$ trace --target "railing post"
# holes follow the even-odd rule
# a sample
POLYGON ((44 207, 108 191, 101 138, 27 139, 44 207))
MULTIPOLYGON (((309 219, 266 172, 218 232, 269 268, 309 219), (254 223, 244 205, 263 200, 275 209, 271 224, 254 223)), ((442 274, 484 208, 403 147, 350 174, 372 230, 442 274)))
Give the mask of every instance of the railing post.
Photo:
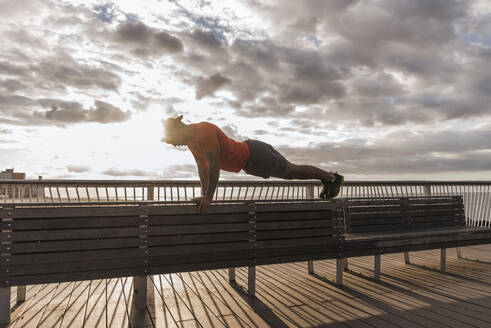
POLYGON ((153 185, 148 185, 147 188, 147 200, 153 201, 154 199, 154 189, 153 185))
POLYGON ((424 186, 424 196, 431 196, 431 185, 427 184, 425 185, 424 186))

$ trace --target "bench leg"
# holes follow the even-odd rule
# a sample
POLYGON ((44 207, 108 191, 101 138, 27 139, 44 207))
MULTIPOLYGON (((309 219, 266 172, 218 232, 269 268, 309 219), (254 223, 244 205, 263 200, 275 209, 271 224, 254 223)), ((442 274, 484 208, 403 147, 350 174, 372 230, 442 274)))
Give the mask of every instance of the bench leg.
POLYGON ((446 272, 446 248, 441 248, 441 254, 440 269, 442 272, 446 272))
POLYGON ((410 264, 409 253, 410 252, 404 252, 404 258, 405 264, 410 264))
POLYGON ((313 274, 314 272, 314 265, 313 261, 308 261, 308 272, 309 274, 313 274))
POLYGON ((236 282, 235 273, 235 268, 229 268, 228 270, 229 282, 232 283, 236 282))
POLYGON ((348 271, 349 269, 349 267, 348 258, 344 258, 343 261, 343 271, 348 271))
POLYGON ((145 309, 147 305, 147 276, 136 276, 138 277, 134 277, 134 290, 135 292, 134 297, 136 297, 136 304, 137 308, 141 309, 145 309))
POLYGON ((340 286, 342 286, 343 282, 344 261, 346 259, 338 258, 336 260, 336 284, 340 286))
POLYGON ((26 286, 17 286, 17 303, 21 303, 25 301, 26 299, 26 286))
POLYGON ((9 287, 0 287, 0 325, 6 325, 10 323, 10 294, 11 288, 9 287))
POLYGON ((255 283, 256 271, 256 267, 254 266, 249 266, 248 269, 248 296, 254 297, 255 295, 255 283))
POLYGON ((460 247, 457 247, 456 250, 457 256, 460 260, 461 259, 463 258, 462 253, 462 251, 460 247))
POLYGON ((380 280, 380 276, 381 262, 381 255, 377 254, 379 255, 375 255, 374 262, 374 277, 376 280, 380 280))

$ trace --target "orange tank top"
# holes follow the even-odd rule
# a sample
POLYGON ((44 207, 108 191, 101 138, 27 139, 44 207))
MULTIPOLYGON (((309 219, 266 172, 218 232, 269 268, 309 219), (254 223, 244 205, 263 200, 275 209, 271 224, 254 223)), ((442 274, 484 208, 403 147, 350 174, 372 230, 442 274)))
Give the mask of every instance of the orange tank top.
POLYGON ((218 146, 220 148, 220 168, 226 171, 237 172, 244 168, 249 158, 249 146, 244 142, 238 142, 226 136, 224 132, 214 124, 207 122, 202 122, 200 123, 192 124, 190 125, 192 129, 191 137, 187 145, 188 147, 195 157, 199 158, 207 164, 206 153, 218 146))

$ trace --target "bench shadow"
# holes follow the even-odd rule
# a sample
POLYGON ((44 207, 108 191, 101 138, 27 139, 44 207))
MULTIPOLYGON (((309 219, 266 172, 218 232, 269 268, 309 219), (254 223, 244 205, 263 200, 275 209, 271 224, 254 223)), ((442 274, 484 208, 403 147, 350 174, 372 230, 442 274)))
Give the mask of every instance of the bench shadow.
POLYGON ((440 271, 442 270, 436 268, 423 265, 419 264, 410 263, 406 264, 406 265, 410 266, 424 270, 426 270, 437 273, 468 281, 480 284, 487 286, 491 286, 491 283, 486 282, 478 279, 472 278, 454 273, 446 271, 440 271))
POLYGON ((282 319, 277 316, 270 308, 257 297, 250 296, 247 294, 247 290, 236 282, 230 282, 230 285, 237 293, 254 311, 257 314, 264 320, 269 323, 273 327, 277 327, 281 328, 290 327, 284 323, 282 319))
POLYGON ((465 257, 462 257, 457 259, 462 260, 463 260, 475 263, 484 264, 491 264, 491 261, 485 261, 477 259, 473 259, 465 257))

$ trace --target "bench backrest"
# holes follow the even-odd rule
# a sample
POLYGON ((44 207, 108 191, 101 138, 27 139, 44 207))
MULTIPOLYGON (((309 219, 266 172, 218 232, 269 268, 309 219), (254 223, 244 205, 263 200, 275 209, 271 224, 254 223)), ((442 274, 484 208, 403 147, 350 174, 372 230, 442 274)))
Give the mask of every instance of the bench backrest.
POLYGON ((387 233, 407 230, 465 226, 465 221, 464 208, 462 196, 432 196, 428 197, 401 197, 374 199, 349 198, 344 200, 344 204, 346 228, 346 232, 351 234, 362 233, 387 233))
POLYGON ((314 259, 324 256, 332 256, 333 245, 338 243, 344 232, 341 202, 314 202, 299 203, 260 203, 214 204, 206 216, 199 215, 195 204, 156 205, 152 204, 99 205, 99 207, 74 205, 59 206, 35 205, 0 209, 1 229, 1 260, 0 285, 3 286, 94 279, 223 268, 314 259))
POLYGON ((452 197, 434 197, 412 198, 409 199, 408 210, 408 214, 411 226, 414 229, 428 229, 452 227, 461 227, 466 226, 463 200, 462 196, 456 196, 452 197))

